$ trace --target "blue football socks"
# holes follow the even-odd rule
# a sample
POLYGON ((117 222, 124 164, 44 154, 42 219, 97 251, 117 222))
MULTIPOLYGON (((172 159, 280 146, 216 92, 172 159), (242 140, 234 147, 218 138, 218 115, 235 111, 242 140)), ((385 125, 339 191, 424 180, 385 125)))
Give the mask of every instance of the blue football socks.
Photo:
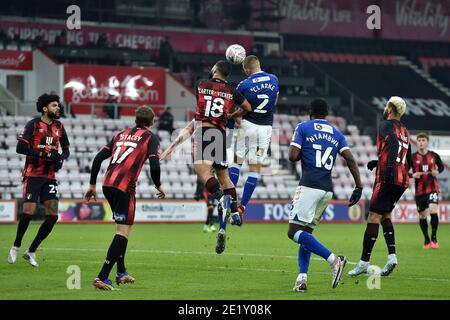
POLYGON ((332 252, 331 252, 325 247, 313 236, 310 233, 299 230, 295 234, 293 238, 293 241, 302 245, 308 250, 320 256, 326 260, 331 256, 332 252))
POLYGON ((246 182, 244 186, 243 194, 242 196, 241 203, 245 208, 249 202, 254 191, 258 183, 259 178, 259 174, 254 172, 250 172, 248 175, 246 182))

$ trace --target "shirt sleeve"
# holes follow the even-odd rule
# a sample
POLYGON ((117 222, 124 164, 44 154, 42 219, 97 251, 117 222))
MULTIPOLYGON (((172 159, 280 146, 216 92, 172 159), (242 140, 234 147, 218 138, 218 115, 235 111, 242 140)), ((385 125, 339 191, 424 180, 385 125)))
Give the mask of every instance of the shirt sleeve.
POLYGON ((386 142, 386 144, 388 152, 387 164, 387 168, 392 168, 395 166, 398 153, 398 149, 399 145, 398 142, 398 138, 395 133, 393 123, 390 121, 385 121, 380 127, 380 134, 382 137, 386 142))
POLYGON ((238 90, 234 89, 233 90, 233 99, 236 105, 240 106, 243 102, 244 102, 245 98, 238 90))
POLYGON ((19 134, 17 138, 18 140, 26 142, 28 144, 30 144, 32 139, 34 128, 34 120, 32 120, 27 123, 23 131, 19 134))
POLYGON ((110 141, 102 148, 108 150, 112 152, 113 146, 113 144, 115 136, 114 137, 110 139, 110 141))
POLYGON ((438 172, 441 173, 444 171, 444 166, 442 161, 440 157, 437 153, 434 152, 435 160, 435 162, 438 168, 438 172))
POLYGON ((244 80, 242 81, 237 85, 236 90, 242 94, 244 93, 245 89, 244 80))
POLYGON ((62 127, 62 134, 60 142, 61 148, 64 150, 69 148, 70 144, 66 131, 63 125, 62 127))
POLYGON ((339 141, 339 153, 340 155, 343 151, 348 150, 350 149, 347 143, 345 136, 341 133, 340 132, 339 141))
POLYGON ((302 145, 303 135, 302 131, 302 127, 300 123, 299 123, 296 128, 293 135, 292 140, 290 145, 298 148, 301 149, 302 145))
POLYGON ((148 154, 147 152, 148 158, 150 158, 157 157, 159 160, 160 152, 160 143, 158 138, 156 135, 152 135, 149 142, 148 147, 148 154))
POLYGON ((413 173, 417 172, 416 167, 414 164, 415 162, 416 157, 416 153, 414 153, 414 155, 413 153, 411 157, 412 163, 412 167, 411 165, 412 171, 413 173))

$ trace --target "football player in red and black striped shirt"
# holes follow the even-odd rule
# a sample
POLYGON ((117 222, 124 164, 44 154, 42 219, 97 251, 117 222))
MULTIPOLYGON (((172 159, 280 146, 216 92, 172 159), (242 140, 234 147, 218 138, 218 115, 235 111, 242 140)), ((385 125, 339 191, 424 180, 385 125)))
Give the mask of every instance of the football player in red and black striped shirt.
POLYGON ((439 190, 437 178, 438 174, 444 170, 444 166, 440 157, 437 153, 428 150, 429 136, 423 132, 417 135, 417 141, 418 151, 412 155, 413 178, 415 179, 415 197, 419 218, 420 226, 424 236, 424 243, 423 248, 426 249, 432 248, 438 250, 439 246, 437 239, 437 231, 439 222, 438 213, 438 196, 439 190), (428 233, 427 215, 430 214, 430 221, 432 229, 431 242, 428 233))
POLYGON ((63 125, 58 120, 60 113, 59 97, 55 95, 43 94, 37 99, 37 111, 43 115, 33 119, 27 123, 23 132, 18 137, 16 152, 27 156, 23 173, 23 213, 19 221, 16 238, 8 256, 8 263, 14 263, 21 243, 30 221, 36 210, 38 198, 45 208, 45 219, 31 245, 25 252, 23 256, 34 267, 38 266, 35 253, 39 245, 50 233, 58 218, 58 207, 57 184, 54 174, 62 167, 62 161, 69 157, 69 141, 63 125), (62 154, 59 153, 59 145, 62 149, 62 154))
POLYGON ((236 189, 229 177, 226 150, 226 126, 228 119, 228 115, 234 113, 236 105, 251 111, 251 106, 242 94, 226 81, 231 72, 231 66, 227 61, 221 60, 216 63, 211 70, 209 79, 200 81, 196 87, 197 106, 194 120, 186 127, 162 155, 160 159, 165 159, 175 148, 194 133, 193 146, 193 154, 194 168, 200 182, 204 184, 209 193, 219 202, 218 212, 220 225, 216 249, 218 255, 225 250, 226 228, 226 221, 231 210, 232 224, 241 225, 241 221, 238 210, 236 189), (215 168, 217 179, 211 173, 211 167, 215 168), (221 214, 224 208, 225 213, 221 214))
POLYGON ((110 205, 116 225, 116 234, 109 248, 105 262, 100 272, 93 282, 94 287, 103 290, 113 290, 112 283, 108 278, 113 266, 117 261, 117 270, 116 281, 117 285, 134 282, 134 278, 129 275, 126 271, 124 259, 130 231, 134 221, 135 209, 135 197, 136 183, 145 161, 149 159, 151 176, 157 191, 158 198, 165 198, 165 193, 160 183, 159 144, 159 139, 148 129, 153 125, 154 113, 150 107, 142 106, 136 110, 136 126, 117 133, 112 139, 97 155, 93 161, 91 171, 90 186, 84 197, 87 202, 92 198, 96 199, 96 183, 101 164, 105 159, 112 158, 103 179, 103 192, 110 205))
POLYGON ((373 160, 369 162, 367 166, 369 170, 373 170, 376 166, 376 174, 370 206, 367 225, 363 240, 363 249, 361 259, 357 266, 349 272, 349 276, 356 276, 362 273, 367 273, 370 258, 372 250, 378 236, 379 225, 381 224, 388 249, 388 260, 381 272, 381 276, 388 276, 394 269, 398 263, 396 258, 394 230, 390 217, 395 205, 409 185, 409 177, 408 172, 411 165, 411 156, 410 137, 406 127, 399 121, 406 110, 406 103, 401 97, 391 97, 388 102, 384 110, 384 119, 378 128, 377 143, 378 160, 373 160))

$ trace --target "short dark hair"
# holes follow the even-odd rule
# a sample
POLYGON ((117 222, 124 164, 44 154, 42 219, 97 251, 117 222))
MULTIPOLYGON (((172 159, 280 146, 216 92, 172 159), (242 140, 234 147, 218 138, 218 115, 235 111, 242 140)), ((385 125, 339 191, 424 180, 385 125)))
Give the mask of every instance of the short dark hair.
POLYGON ((154 124, 153 123, 154 117, 155 116, 154 112, 150 106, 149 106, 143 105, 145 106, 141 106, 135 111, 136 117, 135 122, 137 126, 148 127, 149 127, 154 124))
POLYGON ((50 103, 55 101, 59 103, 58 104, 60 103, 60 98, 58 95, 54 94, 49 94, 45 93, 38 97, 36 104, 37 111, 41 113, 43 112, 43 108, 48 106, 50 103))
POLYGON ((312 101, 310 107, 310 115, 321 118, 325 118, 329 113, 329 108, 327 102, 323 99, 316 99, 312 101))
POLYGON ((227 77, 231 74, 232 68, 231 64, 224 60, 220 60, 214 65, 216 66, 218 71, 226 78, 227 77))
POLYGON ((424 138, 428 141, 429 141, 429 137, 428 134, 427 134, 423 132, 422 132, 418 134, 416 138, 416 140, 420 138, 424 138))

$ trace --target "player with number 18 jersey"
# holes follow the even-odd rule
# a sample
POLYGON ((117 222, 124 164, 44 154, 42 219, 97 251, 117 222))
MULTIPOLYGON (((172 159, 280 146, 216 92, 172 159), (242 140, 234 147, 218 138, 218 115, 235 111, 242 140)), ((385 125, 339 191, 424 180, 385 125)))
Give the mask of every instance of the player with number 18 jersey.
POLYGON ((208 160, 213 161, 213 167, 227 168, 226 151, 226 127, 228 119, 228 115, 235 111, 235 105, 240 105, 246 100, 234 87, 224 80, 215 78, 204 80, 199 82, 196 87, 197 107, 195 115, 195 120, 201 124, 201 128, 199 128, 194 136, 193 150, 194 162, 200 160, 208 160), (214 143, 215 152, 213 155, 205 152, 211 143, 214 143))

